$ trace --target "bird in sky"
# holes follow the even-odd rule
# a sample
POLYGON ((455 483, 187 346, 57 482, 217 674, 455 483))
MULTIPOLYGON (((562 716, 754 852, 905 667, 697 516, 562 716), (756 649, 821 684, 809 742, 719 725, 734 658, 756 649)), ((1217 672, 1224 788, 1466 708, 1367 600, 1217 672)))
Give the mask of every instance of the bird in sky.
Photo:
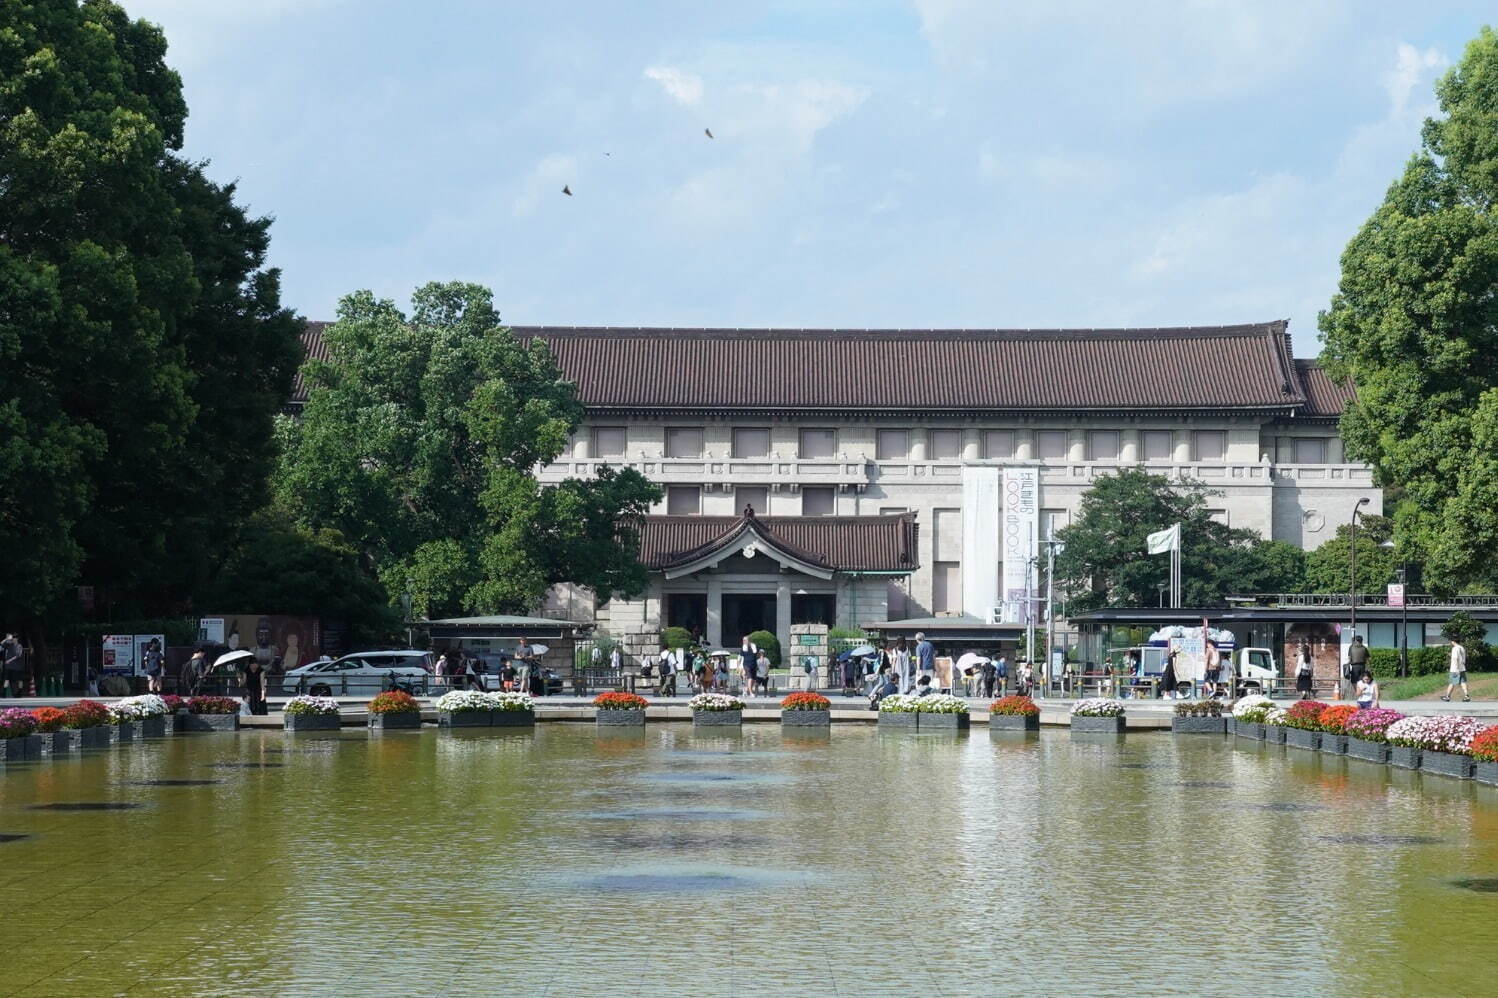
POLYGON ((570 190, 570 185, 564 185, 562 191, 563 195, 572 196, 572 192, 570 190))
POLYGON ((709 127, 704 129, 705 134, 709 139, 713 139, 714 137, 709 127))

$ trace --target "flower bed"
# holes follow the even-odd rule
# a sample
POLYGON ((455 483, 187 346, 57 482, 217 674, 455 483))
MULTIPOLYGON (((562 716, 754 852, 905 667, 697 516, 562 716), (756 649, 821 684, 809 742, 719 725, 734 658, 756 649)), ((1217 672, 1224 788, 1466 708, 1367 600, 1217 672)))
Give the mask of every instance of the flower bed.
POLYGON ((1310 700, 1297 701, 1288 709, 1283 723, 1288 728, 1306 731, 1320 731, 1320 716, 1330 705, 1318 701, 1310 700))
POLYGON ((1261 695, 1255 694, 1240 698, 1233 706, 1232 713, 1235 720, 1249 724, 1262 724, 1270 710, 1274 709, 1275 705, 1271 698, 1261 695))
POLYGON ((368 704, 367 726, 374 730, 417 729, 421 727, 421 706, 415 697, 402 691, 392 691, 379 693, 368 704))
POLYGON ((180 696, 172 694, 165 694, 160 697, 166 705, 169 712, 174 713, 187 707, 187 700, 180 696))
POLYGON ((1264 721, 1259 725, 1260 731, 1260 737, 1267 742, 1275 744, 1284 744, 1286 739, 1286 727, 1285 723, 1288 713, 1284 707, 1274 704, 1264 715, 1264 721))
POLYGON ((596 696, 593 701, 593 705, 599 710, 622 711, 644 711, 650 706, 647 699, 636 694, 627 692, 604 692, 596 696))
POLYGON ((37 731, 43 733, 57 732, 62 729, 66 718, 66 712, 62 709, 50 706, 43 706, 35 709, 31 712, 35 721, 37 731))
POLYGON ((332 698, 306 695, 299 695, 288 701, 283 708, 283 727, 288 731, 320 731, 337 730, 340 725, 340 708, 338 702, 332 698))
POLYGON ((1452 754, 1470 755, 1472 740, 1484 730, 1485 725, 1476 719, 1451 715, 1407 717, 1392 724, 1385 730, 1386 739, 1391 745, 1452 754))
POLYGON ((195 696, 187 699, 187 713, 178 717, 178 723, 183 731, 234 731, 238 729, 240 702, 233 698, 221 696, 195 696))
POLYGON ((97 702, 88 700, 83 700, 64 709, 65 715, 64 726, 70 729, 82 729, 101 726, 109 723, 109 716, 108 709, 103 705, 97 702))
POLYGON ((0 712, 0 739, 22 738, 33 733, 37 726, 36 719, 31 710, 19 708, 8 708, 0 712))
POLYGON ((1224 706, 1219 700, 1201 700, 1199 701, 1179 701, 1174 705, 1172 721, 1172 732, 1176 734, 1221 734, 1226 732, 1226 719, 1222 717, 1224 706))
POLYGON ((43 706, 31 711, 36 724, 36 733, 39 737, 41 745, 41 755, 46 756, 71 752, 75 746, 74 733, 62 727, 67 716, 65 710, 50 706, 43 706))
POLYGON ((1395 710, 1379 708, 1357 711, 1344 723, 1345 734, 1362 741, 1381 744, 1385 743, 1387 729, 1396 722, 1405 718, 1403 714, 1395 710))
POLYGON ((435 703, 439 713, 439 725, 446 727, 528 726, 534 724, 534 704, 531 697, 523 693, 507 692, 492 693, 468 690, 454 690, 445 694, 435 703))
POLYGON ((490 694, 474 690, 452 690, 439 697, 435 704, 439 711, 451 714, 474 713, 487 713, 493 710, 493 701, 490 694))
POLYGON ((1348 734, 1346 727, 1348 721, 1355 715, 1359 713, 1357 706, 1352 704, 1337 704, 1328 707, 1321 712, 1319 721, 1321 730, 1325 733, 1336 735, 1343 735, 1348 734))
POLYGON ((188 699, 187 706, 190 713, 198 715, 214 715, 239 714, 239 702, 233 698, 222 696, 195 696, 188 699))
POLYGON ((1486 727, 1471 740, 1470 753, 1474 761, 1475 772, 1473 777, 1479 782, 1490 785, 1498 785, 1498 726, 1486 727))
POLYGON ((1089 698, 1080 700, 1071 708, 1071 716, 1076 717, 1122 717, 1125 713, 1125 706, 1121 701, 1105 698, 1089 698))
POLYGON ((899 728, 955 731, 967 728, 971 722, 967 701, 959 697, 937 694, 920 696, 894 694, 883 698, 879 705, 879 722, 881 726, 899 728))
POLYGON ((781 722, 783 726, 794 727, 821 728, 830 726, 831 704, 829 699, 817 693, 803 691, 789 694, 781 702, 781 722))
POLYGON ((153 694, 122 698, 109 707, 110 711, 117 719, 139 725, 142 737, 162 737, 173 732, 176 726, 168 727, 165 720, 171 709, 163 697, 153 694))
POLYGON ((741 723, 744 703, 741 699, 727 694, 713 693, 700 693, 691 698, 688 705, 692 708, 694 725, 699 726, 733 726, 741 723))
POLYGON ((813 692, 796 692, 788 695, 781 702, 780 706, 783 711, 830 711, 832 702, 826 697, 813 692))
POLYGON ((1031 697, 1019 695, 1009 695, 993 702, 990 706, 990 716, 1014 716, 1040 718, 1040 709, 1031 697))

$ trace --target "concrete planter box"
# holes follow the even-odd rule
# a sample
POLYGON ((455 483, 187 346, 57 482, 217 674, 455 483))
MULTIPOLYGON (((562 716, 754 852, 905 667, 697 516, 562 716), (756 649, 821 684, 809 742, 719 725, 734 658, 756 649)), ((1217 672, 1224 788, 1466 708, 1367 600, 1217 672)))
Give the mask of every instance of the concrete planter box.
POLYGON ((707 711, 693 710, 693 721, 694 727, 722 727, 737 726, 742 723, 743 710, 707 711))
POLYGON ((175 733, 175 718, 171 715, 165 714, 146 717, 139 722, 139 733, 141 738, 159 738, 166 737, 175 733))
POLYGON ((602 727, 641 726, 646 723, 646 711, 642 709, 598 709, 595 714, 596 724, 602 727))
POLYGON ((1285 727, 1285 744, 1289 747, 1313 751, 1319 748, 1322 732, 1303 729, 1285 727))
POLYGON ((240 714, 235 713, 231 714, 199 714, 188 713, 178 715, 177 719, 179 730, 186 732, 233 732, 239 729, 240 714))
POLYGON ((1421 762, 1421 750, 1417 748, 1389 745, 1389 764, 1397 768, 1412 770, 1420 769, 1421 762))
POLYGON ((330 714, 283 714, 283 729, 289 732, 324 731, 336 731, 340 728, 341 720, 340 715, 330 714))
POLYGON ((1273 744, 1285 744, 1287 739, 1287 731, 1292 730, 1283 725, 1263 724, 1262 739, 1267 742, 1273 744))
POLYGON ((66 735, 70 744, 70 751, 85 749, 94 749, 107 748, 113 740, 109 725, 98 725, 80 729, 66 729, 61 733, 66 735))
POLYGON ((479 727, 487 727, 491 726, 492 711, 459 711, 455 712, 439 711, 438 716, 438 723, 440 727, 456 728, 479 727))
POLYGON ((1432 751, 1421 751, 1420 772, 1429 773, 1461 779, 1469 779, 1473 777, 1474 762, 1470 756, 1452 753, 1432 751))
POLYGON ((0 739, 0 762, 10 763, 41 759, 41 736, 34 734, 30 735, 0 739))
POLYGON ((1320 751, 1326 754, 1339 755, 1345 755, 1347 751, 1348 736, 1344 734, 1337 734, 1322 732, 1320 736, 1320 751))
POLYGON ((395 712, 393 713, 370 713, 367 718, 367 725, 370 730, 420 730, 422 723, 421 713, 417 712, 395 712))
POLYGON ((78 750, 77 740, 72 737, 74 733, 66 729, 61 729, 54 732, 43 732, 38 735, 41 741, 41 756, 46 757, 66 755, 78 750))
POLYGON ((989 722, 990 731, 1018 731, 1023 732, 1038 731, 1040 727, 1040 719, 1038 714, 1033 716, 1013 715, 990 715, 989 722))
POLYGON ((1119 734, 1124 732, 1126 728, 1126 716, 1108 717, 1078 716, 1073 715, 1070 719, 1072 732, 1095 734, 1119 734))
POLYGON ((970 729, 970 713, 917 713, 917 731, 937 731, 953 732, 970 729))
POLYGON ((1498 786, 1498 762, 1476 761, 1474 768, 1474 778, 1476 782, 1492 786, 1498 786))
POLYGON ((831 723, 831 714, 830 710, 782 710, 781 715, 783 727, 811 727, 818 728, 829 727, 831 723))
POLYGON ((492 727, 533 727, 535 723, 535 714, 533 710, 496 710, 491 713, 490 723, 492 727))
POLYGON ((878 715, 878 725, 881 730, 891 730, 900 731, 904 730, 913 731, 917 730, 918 722, 918 715, 912 712, 880 711, 878 715))
POLYGON ((1220 735, 1226 733, 1227 728, 1226 719, 1221 717, 1191 717, 1173 716, 1172 721, 1172 733, 1177 734, 1209 734, 1220 735))
POLYGON ((1235 736, 1252 740, 1264 740, 1264 725, 1260 723, 1240 721, 1235 721, 1235 736))
POLYGON ((103 726, 109 731, 111 743, 127 743, 132 742, 136 739, 137 733, 136 725, 132 722, 110 723, 103 726))
POLYGON ((1387 764, 1389 760, 1389 747, 1386 743, 1370 741, 1354 737, 1347 736, 1346 753, 1348 757, 1365 761, 1383 764, 1387 764))

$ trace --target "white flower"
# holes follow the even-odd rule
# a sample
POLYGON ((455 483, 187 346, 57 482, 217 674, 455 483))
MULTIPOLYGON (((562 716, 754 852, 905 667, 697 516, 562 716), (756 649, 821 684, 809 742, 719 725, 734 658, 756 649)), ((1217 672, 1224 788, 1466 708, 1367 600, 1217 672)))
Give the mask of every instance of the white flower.
POLYGON ((294 697, 288 701, 283 709, 284 713, 295 716, 300 715, 338 715, 340 711, 340 705, 335 699, 324 697, 302 695, 294 697))
POLYGON ((882 698, 879 702, 879 708, 880 712, 900 713, 917 711, 915 703, 918 698, 904 694, 891 694, 882 698))
POLYGON ((908 698, 914 701, 913 709, 917 712, 924 713, 963 714, 968 713, 969 709, 967 702, 963 699, 958 697, 944 694, 929 694, 925 696, 908 698))
POLYGON ((1288 715, 1288 710, 1280 706, 1271 706, 1263 718, 1263 723, 1271 725, 1283 725, 1288 715))
POLYGON ((1105 698, 1089 698, 1078 701, 1071 709, 1072 716, 1093 717, 1116 717, 1123 716, 1125 712, 1125 706, 1121 701, 1105 698))
POLYGON ((1234 718, 1242 719, 1253 714, 1256 720, 1262 713, 1263 708, 1273 707, 1273 702, 1269 697, 1260 695, 1249 695, 1241 698, 1235 703, 1232 711, 1234 718))
POLYGON ((156 694, 147 694, 139 696, 123 698, 115 703, 115 707, 120 709, 119 713, 123 716, 127 714, 133 718, 142 718, 152 716, 164 715, 169 712, 165 700, 156 694))
POLYGON ((533 699, 527 694, 516 692, 500 692, 483 694, 489 698, 492 710, 499 711, 528 711, 533 710, 534 704, 533 699))
POLYGON ((701 693, 696 695, 689 700, 689 706, 695 711, 727 711, 744 709, 745 704, 741 699, 727 694, 713 693, 701 693))
POLYGON ((452 690, 439 697, 435 704, 439 711, 451 713, 488 711, 493 709, 489 694, 473 690, 452 690))

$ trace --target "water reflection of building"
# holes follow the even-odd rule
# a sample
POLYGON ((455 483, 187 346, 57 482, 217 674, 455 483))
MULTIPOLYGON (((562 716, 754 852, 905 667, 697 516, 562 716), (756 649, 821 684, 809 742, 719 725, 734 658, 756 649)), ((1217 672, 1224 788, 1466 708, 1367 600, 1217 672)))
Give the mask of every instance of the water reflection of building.
MULTIPOLYGON (((875 621, 961 615, 1017 633, 1014 585, 1024 586, 1039 539, 1070 522, 1091 482, 1122 467, 1139 466, 1171 478, 1194 478, 1221 492, 1213 514, 1233 526, 1310 548, 1328 539, 1363 497, 1377 513, 1382 499, 1366 466, 1345 461, 1335 422, 1351 390, 1333 383, 1315 363, 1293 359, 1284 321, 1233 326, 1107 330, 754 330, 515 327, 514 334, 546 342, 586 407, 586 420, 559 459, 539 471, 544 482, 591 475, 602 465, 635 467, 666 493, 644 526, 652 581, 644 598, 594 606, 586 593, 559 591, 550 607, 620 637, 685 625, 716 646, 761 625, 787 643, 795 623, 856 626, 875 621), (1029 490, 1019 542, 1005 554, 999 543, 1005 484, 1019 479, 1029 490)), ((323 356, 319 324, 306 336, 309 355, 323 356)))

